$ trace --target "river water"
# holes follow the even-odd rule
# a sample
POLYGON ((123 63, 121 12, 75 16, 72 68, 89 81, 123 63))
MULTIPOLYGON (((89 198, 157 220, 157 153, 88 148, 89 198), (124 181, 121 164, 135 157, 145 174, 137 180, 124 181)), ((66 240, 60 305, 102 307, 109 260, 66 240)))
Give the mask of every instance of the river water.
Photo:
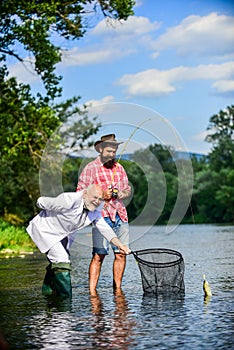
POLYGON ((122 287, 122 293, 114 296, 112 288, 112 253, 105 259, 98 287, 98 296, 90 299, 88 291, 88 268, 91 256, 91 249, 85 240, 90 236, 87 232, 79 238, 81 243, 74 243, 71 253, 73 269, 72 273, 73 297, 71 301, 63 300, 47 299, 41 295, 41 286, 47 263, 44 255, 37 253, 20 257, 0 260, 0 329, 9 349, 74 349, 121 349, 125 350, 156 349, 234 349, 233 332, 234 310, 233 304, 234 288, 234 263, 233 259, 234 237, 234 226, 200 225, 180 225, 172 234, 165 234, 165 226, 145 227, 131 227, 131 250, 151 248, 167 248, 179 251, 183 256, 185 263, 185 297, 160 298, 144 296, 139 268, 132 254, 127 257, 127 264, 122 287), (209 299, 204 299, 202 286, 204 273, 207 277, 213 294, 209 299))

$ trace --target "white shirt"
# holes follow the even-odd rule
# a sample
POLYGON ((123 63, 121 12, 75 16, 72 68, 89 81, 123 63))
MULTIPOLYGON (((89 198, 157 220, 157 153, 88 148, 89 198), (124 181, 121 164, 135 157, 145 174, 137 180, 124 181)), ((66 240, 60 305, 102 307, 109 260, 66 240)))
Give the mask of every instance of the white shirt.
POLYGON ((52 246, 60 241, 66 236, 72 242, 77 231, 93 223, 104 237, 109 241, 115 237, 117 237, 113 231, 103 218, 101 213, 103 205, 103 202, 95 211, 89 211, 84 223, 80 225, 80 219, 83 209, 84 204, 83 197, 83 191, 77 192, 69 192, 63 193, 55 197, 39 197, 37 201, 37 206, 43 210, 31 220, 26 230, 34 242, 42 253, 47 252, 52 246))

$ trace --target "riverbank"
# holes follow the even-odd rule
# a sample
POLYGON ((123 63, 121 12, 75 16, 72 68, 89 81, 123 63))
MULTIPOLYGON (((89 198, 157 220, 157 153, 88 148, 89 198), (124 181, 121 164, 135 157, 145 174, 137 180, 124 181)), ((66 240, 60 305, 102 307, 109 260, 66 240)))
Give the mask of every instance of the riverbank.
POLYGON ((31 254, 37 250, 37 249, 34 243, 31 239, 29 235, 28 235, 24 226, 16 226, 11 224, 7 222, 0 218, 0 257, 7 257, 22 256, 27 254, 31 254))
POLYGON ((0 250, 0 259, 3 258, 8 258, 6 259, 17 257, 25 258, 28 255, 34 254, 35 252, 35 250, 31 251, 23 251, 22 249, 16 250, 5 248, 7 249, 4 249, 0 250))

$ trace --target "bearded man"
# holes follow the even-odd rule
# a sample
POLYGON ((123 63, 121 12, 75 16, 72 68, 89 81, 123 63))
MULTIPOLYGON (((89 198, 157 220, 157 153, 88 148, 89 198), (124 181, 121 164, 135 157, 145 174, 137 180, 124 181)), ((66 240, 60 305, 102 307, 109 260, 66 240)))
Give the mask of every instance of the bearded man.
MULTIPOLYGON (((118 142, 115 138, 115 134, 109 134, 101 137, 101 139, 95 142, 94 147, 99 154, 97 158, 86 165, 79 177, 77 187, 77 192, 92 184, 98 184, 103 190, 105 203, 102 210, 102 215, 109 226, 113 229, 117 236, 125 246, 129 247, 129 228, 127 211, 123 201, 131 195, 131 188, 129 185, 128 178, 123 166, 116 161, 116 154, 118 147, 122 142, 118 142)), ((95 295, 103 261, 109 250, 109 242, 101 234, 97 227, 93 227, 92 232, 93 247, 92 258, 89 268, 89 285, 90 293, 95 295)), ((113 288, 120 291, 122 280, 126 265, 126 255, 121 252, 118 247, 111 243, 111 246, 114 253, 113 272, 113 288)))

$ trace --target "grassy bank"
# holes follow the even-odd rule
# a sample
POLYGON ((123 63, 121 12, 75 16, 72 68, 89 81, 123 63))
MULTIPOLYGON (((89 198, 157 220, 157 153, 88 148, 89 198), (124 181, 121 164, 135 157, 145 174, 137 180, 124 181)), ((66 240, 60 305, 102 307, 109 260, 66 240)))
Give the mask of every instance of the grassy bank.
POLYGON ((8 254, 12 255, 32 252, 37 250, 36 246, 35 245, 28 234, 23 226, 16 226, 12 225, 1 219, 0 220, 0 253, 1 255, 8 254))

